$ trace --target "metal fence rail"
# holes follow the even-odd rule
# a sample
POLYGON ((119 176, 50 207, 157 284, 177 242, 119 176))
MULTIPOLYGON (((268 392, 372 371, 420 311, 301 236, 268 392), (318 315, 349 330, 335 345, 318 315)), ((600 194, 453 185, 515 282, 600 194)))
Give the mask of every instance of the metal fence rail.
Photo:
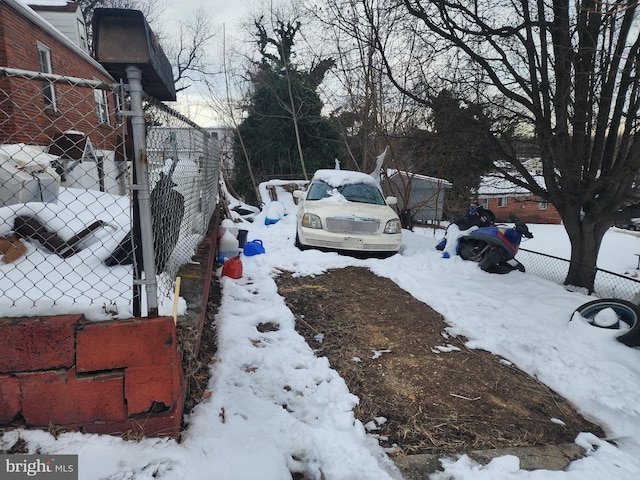
MULTIPOLYGON (((527 272, 558 284, 563 284, 569 269, 569 261, 565 259, 558 257, 520 248, 518 254, 518 260, 522 262, 526 267, 527 272)), ((594 289, 594 294, 601 298, 613 297, 628 300, 632 300, 634 296, 640 293, 640 280, 606 270, 597 268, 594 289)))
MULTIPOLYGON (((134 147, 124 112, 130 111, 129 98, 121 84, 105 84, 97 81, 0 68, 0 317, 16 317, 79 313, 92 320, 133 317, 137 301, 134 270, 139 267, 140 257, 133 254, 140 247, 133 193, 138 189, 132 167, 134 147)), ((173 302, 171 298, 177 272, 190 259, 206 233, 216 202, 218 183, 218 159, 216 137, 165 105, 152 99, 145 99, 143 105, 146 142, 145 160, 148 166, 148 184, 151 203, 153 251, 140 253, 155 258, 160 313, 170 313, 173 302)), ((146 312, 142 295, 142 316, 146 312)))

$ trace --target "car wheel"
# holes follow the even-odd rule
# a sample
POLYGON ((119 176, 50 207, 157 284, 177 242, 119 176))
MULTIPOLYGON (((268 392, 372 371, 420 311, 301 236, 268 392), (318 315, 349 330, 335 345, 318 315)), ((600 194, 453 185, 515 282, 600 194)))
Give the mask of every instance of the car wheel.
MULTIPOLYGON (((640 315, 640 306, 634 304, 628 301, 612 298, 606 298, 593 301, 586 303, 575 310, 575 311, 588 320, 591 325, 598 326, 594 321, 597 314, 605 309, 610 308, 615 312, 618 318, 619 322, 623 322, 630 328, 622 334, 616 337, 617 340, 628 346, 635 346, 640 345, 640 325, 639 321, 640 315)), ((600 327, 603 328, 620 328, 618 324, 611 327, 600 327)))
POLYGON ((304 250, 308 249, 308 247, 304 245, 303 246, 300 242, 298 233, 296 232, 295 242, 294 245, 300 250, 304 250))
POLYGON ((635 231, 637 230, 637 226, 634 224, 629 224, 627 228, 627 229, 631 231, 635 231))

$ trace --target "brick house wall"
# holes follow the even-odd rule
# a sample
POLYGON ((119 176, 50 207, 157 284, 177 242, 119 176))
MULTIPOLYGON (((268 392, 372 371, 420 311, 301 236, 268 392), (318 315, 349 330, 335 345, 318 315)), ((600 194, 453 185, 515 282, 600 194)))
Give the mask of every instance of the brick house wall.
POLYGON ((509 194, 506 193, 499 196, 485 196, 479 195, 478 202, 486 208, 490 209, 496 216, 496 222, 510 222, 516 220, 534 224, 560 224, 561 220, 560 215, 553 205, 541 202, 537 197, 533 196, 509 194))
MULTIPOLYGON (((527 190, 514 184, 507 180, 498 176, 487 175, 482 179, 476 195, 479 203, 493 212, 496 216, 496 222, 512 222, 518 220, 528 223, 551 224, 561 224, 561 217, 554 206, 544 201, 527 190)), ((533 178, 540 186, 544 187, 544 179, 541 174, 532 171, 533 178)))
MULTIPOLYGON (((10 118, 11 122, 4 122, 0 131, 0 143, 27 143, 48 146, 54 133, 69 130, 77 130, 83 132, 95 132, 91 139, 97 149, 114 150, 118 140, 115 130, 117 120, 114 113, 115 99, 110 91, 107 96, 110 125, 98 121, 95 98, 92 89, 73 85, 55 84, 56 110, 46 108, 42 92, 42 82, 3 77, 0 81, 0 112, 4 118, 10 118)), ((38 51, 38 42, 50 50, 51 70, 53 74, 111 83, 113 80, 102 66, 65 37, 47 24, 33 11, 16 0, 7 0, 0 3, 0 66, 36 72, 40 71, 38 51)))

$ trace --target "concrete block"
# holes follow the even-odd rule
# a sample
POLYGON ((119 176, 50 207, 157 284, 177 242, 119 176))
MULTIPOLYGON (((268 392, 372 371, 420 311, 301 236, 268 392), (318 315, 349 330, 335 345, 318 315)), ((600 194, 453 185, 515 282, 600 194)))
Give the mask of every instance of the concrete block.
POLYGON ((74 364, 75 358, 74 348, 76 327, 83 316, 77 315, 64 316, 18 319, 0 322, 0 373, 10 373, 69 368, 74 364))
POLYGON ((10 376, 0 375, 0 423, 7 423, 12 421, 21 411, 21 394, 19 381, 16 377, 10 376))
POLYGON ((95 422, 88 424, 77 425, 76 428, 86 433, 108 434, 112 435, 134 437, 164 437, 179 438, 181 431, 182 416, 184 407, 184 400, 180 399, 171 408, 169 411, 157 414, 144 414, 131 417, 125 421, 115 422, 95 422))
POLYGON ((25 421, 29 426, 66 425, 95 421, 124 420, 128 417, 124 400, 124 376, 123 372, 91 375, 77 377, 74 368, 67 371, 53 371, 25 374, 19 375, 21 389, 23 397, 22 404, 22 410, 25 421))
POLYGON ((184 395, 182 376, 182 368, 180 362, 175 362, 174 366, 154 366, 128 367, 125 372, 125 397, 129 416, 150 411, 155 407, 161 407, 160 403, 167 407, 174 405, 178 399, 184 395))
POLYGON ((76 346, 76 368, 78 372, 90 372, 123 368, 131 366, 164 365, 172 365, 176 360, 177 355, 176 334, 174 322, 172 317, 158 317, 128 320, 99 322, 82 326, 77 333, 76 346))

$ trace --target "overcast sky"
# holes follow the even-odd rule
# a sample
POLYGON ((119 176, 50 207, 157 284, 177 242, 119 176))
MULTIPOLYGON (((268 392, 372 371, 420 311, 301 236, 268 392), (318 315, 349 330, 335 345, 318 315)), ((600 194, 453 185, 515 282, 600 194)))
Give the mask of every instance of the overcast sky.
POLYGON ((171 11, 167 18, 188 19, 197 9, 201 7, 210 15, 213 25, 221 28, 223 23, 227 31, 235 30, 241 21, 251 17, 251 13, 256 11, 256 7, 269 4, 263 0, 182 0, 179 2, 170 2, 169 8, 171 11))
MULTIPOLYGON (((251 24, 258 15, 268 10, 271 6, 280 3, 286 3, 291 0, 162 0, 166 7, 162 14, 160 30, 174 37, 179 22, 189 23, 194 20, 198 9, 202 8, 209 18, 214 38, 208 55, 212 61, 220 65, 222 64, 222 49, 223 37, 228 52, 234 49, 233 45, 247 38, 249 34, 240 24, 245 23, 251 24)), ((226 123, 220 120, 219 112, 207 107, 211 102, 202 98, 202 90, 195 86, 177 98, 179 105, 171 105, 203 127, 220 126, 226 123)), ((26 4, 53 5, 65 5, 67 0, 19 0, 26 4)), ((211 77, 211 81, 223 80, 217 77, 211 77)), ((224 84, 219 91, 224 92, 224 84)), ((152 24, 152 29, 158 28, 152 24)))
MULTIPOLYGON (((251 13, 256 10, 256 7, 269 5, 272 0, 182 0, 178 1, 172 0, 165 0, 167 7, 165 14, 168 29, 173 20, 188 20, 198 8, 202 7, 210 16, 215 27, 221 27, 224 23, 227 30, 232 30, 237 28, 239 22, 243 19, 251 18, 251 13)), ((65 5, 68 0, 19 0, 26 4, 37 5, 65 5)))
MULTIPOLYGON (((270 4, 285 3, 289 0, 182 0, 178 2, 167 0, 169 6, 164 14, 165 22, 163 28, 170 32, 172 24, 177 25, 178 21, 185 21, 194 20, 197 9, 202 8, 210 18, 211 27, 215 36, 208 54, 215 64, 214 69, 221 67, 223 54, 222 43, 224 38, 227 54, 236 49, 245 47, 244 42, 248 37, 249 33, 242 27, 242 23, 249 24, 260 14, 269 9, 270 4)), ((227 121, 221 121, 219 111, 205 106, 211 102, 200 97, 200 93, 211 98, 196 85, 178 97, 178 105, 172 105, 200 125, 205 127, 226 125, 227 121)), ((225 89, 222 75, 209 78, 216 86, 219 82, 218 92, 223 98, 225 89)))

